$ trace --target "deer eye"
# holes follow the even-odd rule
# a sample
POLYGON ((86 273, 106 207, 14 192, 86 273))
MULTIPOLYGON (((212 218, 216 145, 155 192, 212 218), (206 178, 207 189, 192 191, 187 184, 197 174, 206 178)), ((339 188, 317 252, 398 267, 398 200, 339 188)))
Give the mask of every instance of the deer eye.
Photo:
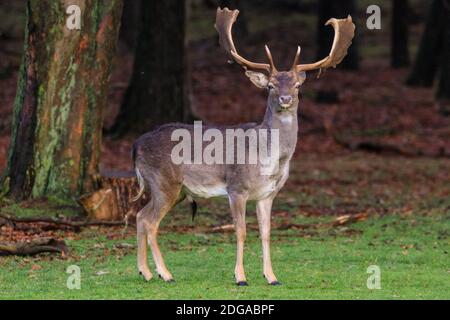
POLYGON ((268 87, 269 90, 275 89, 275 87, 273 83, 269 83, 267 87, 268 87))
POLYGON ((297 89, 299 89, 301 85, 298 81, 297 83, 295 83, 294 87, 297 89))

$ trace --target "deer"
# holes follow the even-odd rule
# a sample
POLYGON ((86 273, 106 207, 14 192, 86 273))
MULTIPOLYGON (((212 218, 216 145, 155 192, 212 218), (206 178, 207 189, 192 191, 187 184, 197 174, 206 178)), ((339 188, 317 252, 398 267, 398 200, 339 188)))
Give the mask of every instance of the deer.
MULTIPOLYGON (((193 125, 174 123, 166 124, 139 137, 134 143, 132 149, 132 158, 140 191, 134 200, 139 199, 146 191, 149 195, 149 201, 136 215, 137 242, 137 269, 146 281, 152 280, 153 275, 148 266, 147 251, 150 246, 157 273, 167 283, 175 280, 166 266, 157 241, 157 235, 160 223, 169 211, 177 204, 187 198, 191 203, 195 215, 196 204, 195 198, 223 197, 228 199, 236 236, 237 248, 234 274, 236 285, 241 286, 248 285, 244 269, 244 243, 246 239, 246 205, 248 201, 256 202, 256 213, 262 245, 263 261, 263 274, 269 285, 280 285, 272 267, 270 252, 271 214, 274 199, 288 179, 290 163, 296 148, 298 133, 298 117, 299 91, 306 79, 306 72, 319 70, 319 76, 327 69, 336 67, 345 57, 354 37, 355 26, 350 15, 344 19, 331 18, 326 24, 334 28, 335 35, 331 50, 328 56, 318 62, 307 64, 300 64, 301 49, 299 45, 290 71, 277 71, 271 53, 266 44, 265 49, 269 63, 258 63, 247 60, 238 53, 232 38, 232 27, 240 11, 217 8, 215 27, 218 33, 220 46, 224 49, 230 59, 243 67, 246 76, 256 87, 269 91, 265 114, 261 124, 247 124, 230 127, 260 131, 264 129, 277 130, 279 139, 278 166, 268 174, 261 174, 260 164, 242 164, 228 163, 216 164, 172 163, 171 154, 176 142, 172 138, 172 134, 176 129, 194 130, 193 125)), ((218 126, 213 128, 222 132, 227 128, 218 126)), ((247 149, 247 154, 253 151, 247 149)))

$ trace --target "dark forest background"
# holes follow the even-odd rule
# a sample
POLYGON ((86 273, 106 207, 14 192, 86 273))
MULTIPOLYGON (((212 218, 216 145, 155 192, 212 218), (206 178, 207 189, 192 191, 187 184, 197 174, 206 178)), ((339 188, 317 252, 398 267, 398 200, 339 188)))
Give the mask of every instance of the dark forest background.
MULTIPOLYGON (((96 92, 95 100, 104 105, 100 114, 103 120, 101 152, 97 159, 92 154, 93 173, 98 160, 101 173, 117 170, 131 170, 130 147, 135 137, 165 122, 202 120, 207 123, 226 124, 260 121, 264 113, 266 93, 251 86, 239 66, 227 64, 225 54, 220 50, 213 25, 217 6, 226 6, 241 10, 234 32, 239 51, 254 60, 265 61, 263 46, 269 44, 279 68, 287 68, 291 63, 298 44, 302 46, 302 62, 313 62, 326 56, 330 49, 333 36, 332 28, 322 26, 329 17, 343 18, 350 12, 357 24, 357 34, 349 55, 341 66, 317 80, 314 74, 309 74, 303 89, 300 110, 300 133, 299 152, 330 154, 348 153, 357 150, 386 154, 398 154, 407 156, 446 157, 450 155, 450 120, 449 115, 450 75, 450 6, 447 0, 403 0, 381 1, 352 0, 338 1, 310 0, 232 0, 152 1, 124 0, 117 51, 111 48, 111 73, 109 86, 90 88, 89 79, 85 78, 84 90, 96 92), (370 30, 366 28, 367 7, 373 3, 381 8, 381 30, 370 30)), ((0 8, 0 169, 19 170, 7 166, 14 100, 17 94, 26 28, 27 5, 38 16, 51 18, 52 11, 31 1, 2 1, 0 8)), ((87 1, 92 11, 110 10, 114 16, 115 7, 107 8, 108 1, 87 1)), ((80 194, 94 187, 84 182, 76 184, 76 192, 80 194)), ((23 150, 27 140, 13 139, 23 150)), ((17 188, 19 196, 23 191, 23 183, 17 188)), ((122 1, 114 1, 118 11, 122 1)), ((87 62, 83 68, 91 68, 87 62)))

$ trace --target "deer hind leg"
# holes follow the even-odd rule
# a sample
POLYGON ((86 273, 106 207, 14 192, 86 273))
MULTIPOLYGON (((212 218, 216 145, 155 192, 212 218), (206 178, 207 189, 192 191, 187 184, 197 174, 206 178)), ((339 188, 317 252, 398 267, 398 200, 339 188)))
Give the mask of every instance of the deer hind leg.
POLYGON ((166 266, 157 241, 157 235, 160 222, 170 209, 170 207, 162 207, 157 209, 153 212, 148 231, 148 243, 151 249, 154 262, 156 267, 156 271, 163 280, 167 282, 173 281, 173 276, 169 271, 166 266))
POLYGON ((159 226, 161 221, 164 217, 176 203, 181 191, 181 186, 173 185, 167 188, 155 191, 152 189, 153 206, 147 221, 148 243, 152 252, 154 262, 156 266, 156 271, 163 280, 167 282, 173 281, 173 277, 167 268, 157 242, 157 235, 159 226))
POLYGON ((272 267, 270 255, 270 241, 271 219, 271 211, 272 207, 273 199, 258 200, 256 209, 257 213, 257 217, 259 225, 263 251, 263 269, 264 275, 270 285, 279 285, 280 283, 273 272, 272 267))
POLYGON ((138 269, 147 281, 151 279, 152 275, 148 267, 147 260, 147 243, 150 247, 157 272, 166 282, 174 280, 165 264, 157 242, 157 235, 160 222, 175 204, 181 190, 181 185, 173 184, 169 186, 163 186, 152 179, 151 190, 151 199, 148 205, 141 210, 137 217, 138 260, 138 269))
POLYGON ((237 250, 236 259, 235 276, 236 284, 240 286, 247 286, 247 281, 245 276, 244 267, 244 244, 246 237, 246 225, 245 220, 246 208, 247 196, 237 195, 229 197, 231 211, 233 218, 235 226, 237 242, 237 250))
POLYGON ((148 266, 147 255, 147 236, 148 236, 145 225, 145 217, 149 215, 149 211, 151 210, 151 203, 148 203, 137 215, 137 246, 138 244, 137 253, 137 261, 138 269, 139 273, 143 276, 146 281, 150 281, 153 276, 148 266))

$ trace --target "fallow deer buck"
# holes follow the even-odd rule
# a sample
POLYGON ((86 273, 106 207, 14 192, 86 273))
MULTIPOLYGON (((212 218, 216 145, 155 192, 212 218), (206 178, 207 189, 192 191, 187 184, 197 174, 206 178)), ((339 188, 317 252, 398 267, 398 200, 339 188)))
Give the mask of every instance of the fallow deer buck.
MULTIPOLYGON (((251 62, 240 55, 233 42, 231 29, 240 11, 217 8, 215 27, 219 35, 221 45, 232 59, 243 67, 246 75, 255 86, 269 91, 265 117, 260 125, 248 124, 229 128, 235 129, 278 130, 279 143, 278 166, 268 174, 261 174, 260 164, 242 164, 230 163, 198 164, 188 163, 174 164, 171 157, 171 152, 176 144, 172 139, 173 132, 179 128, 194 132, 194 126, 181 124, 167 124, 138 138, 133 146, 133 160, 140 188, 137 200, 146 190, 150 196, 150 202, 137 214, 137 254, 138 270, 148 282, 153 276, 148 266, 147 255, 147 242, 151 248, 157 272, 165 281, 173 281, 172 274, 168 271, 157 243, 157 233, 160 222, 173 206, 185 198, 199 197, 206 198, 220 196, 228 198, 236 232, 237 244, 235 278, 237 285, 247 285, 243 262, 244 242, 246 238, 246 227, 245 218, 247 201, 256 201, 256 209, 263 249, 263 273, 269 284, 274 285, 280 284, 272 269, 269 245, 272 201, 288 179, 290 161, 296 148, 298 130, 297 111, 299 100, 299 89, 305 80, 307 71, 319 70, 319 76, 323 70, 337 66, 344 58, 354 36, 355 27, 350 16, 345 19, 330 19, 326 25, 332 25, 336 34, 329 56, 318 62, 310 64, 300 64, 300 46, 297 51, 292 67, 289 71, 277 71, 268 47, 265 47, 269 64, 251 62)), ((255 150, 245 146, 247 157, 255 150)), ((217 127, 216 130, 224 133, 227 128, 217 127)))

